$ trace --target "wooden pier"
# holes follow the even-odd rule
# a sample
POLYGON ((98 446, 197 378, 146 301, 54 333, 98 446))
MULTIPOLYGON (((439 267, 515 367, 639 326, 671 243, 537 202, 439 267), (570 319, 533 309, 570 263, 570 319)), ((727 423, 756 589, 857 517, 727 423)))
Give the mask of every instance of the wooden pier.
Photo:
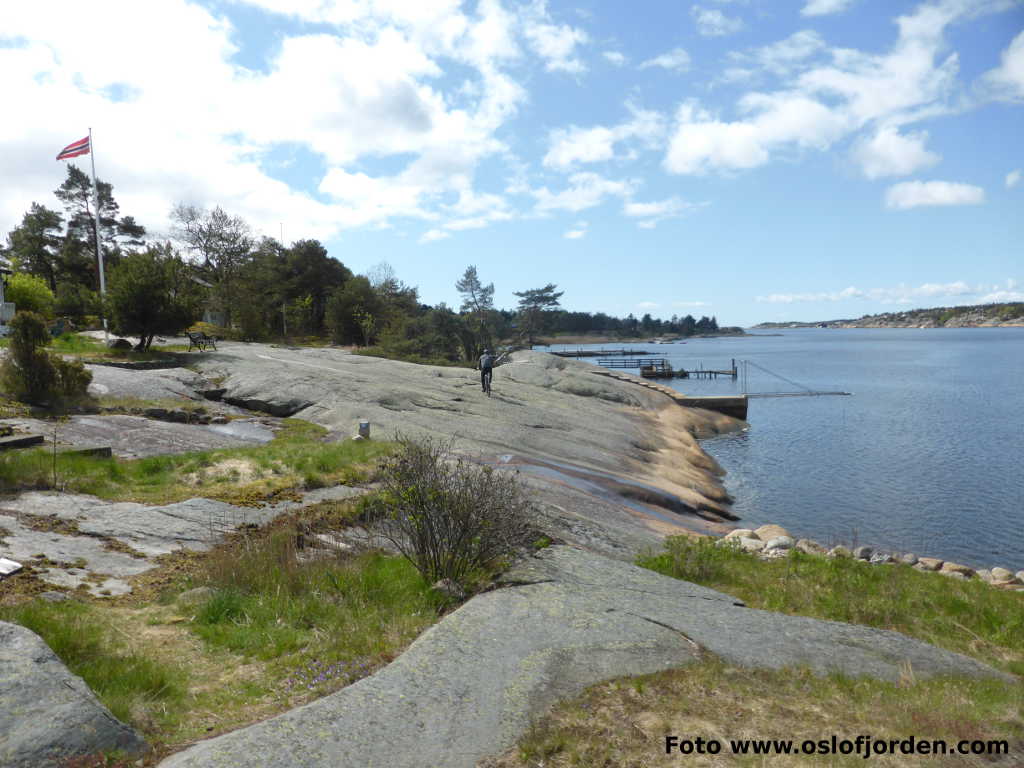
POLYGON ((731 369, 724 370, 718 369, 705 369, 701 367, 694 369, 679 368, 675 369, 664 360, 657 361, 653 360, 648 361, 644 360, 639 367, 641 376, 645 378, 716 379, 723 376, 736 380, 738 376, 737 366, 733 359, 731 369))
POLYGON ((666 358, 644 358, 643 360, 634 358, 606 358, 608 359, 598 359, 597 364, 605 368, 626 369, 638 368, 642 370, 646 368, 660 370, 671 369, 666 358))

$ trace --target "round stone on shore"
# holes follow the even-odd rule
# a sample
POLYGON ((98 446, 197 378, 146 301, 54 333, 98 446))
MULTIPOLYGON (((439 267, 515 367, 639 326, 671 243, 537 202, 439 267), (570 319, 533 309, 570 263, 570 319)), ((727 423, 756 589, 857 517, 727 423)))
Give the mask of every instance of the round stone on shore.
POLYGON ((752 529, 740 528, 731 531, 725 535, 724 539, 753 538, 758 538, 752 529))
POLYGON ((898 558, 903 564, 910 565, 914 565, 918 562, 918 558, 915 554, 911 553, 905 553, 898 558))
POLYGON ((873 553, 873 548, 866 546, 859 546, 853 550, 853 557, 862 560, 869 560, 873 553))
POLYGON ((916 564, 915 567, 924 571, 936 571, 940 569, 945 562, 941 559, 925 557, 921 557, 916 564))
POLYGON ((828 553, 828 556, 833 557, 842 557, 847 558, 852 557, 851 551, 846 547, 842 545, 838 545, 833 547, 828 553))
POLYGON ((975 575, 974 570, 967 566, 950 562, 945 562, 940 569, 940 572, 945 574, 954 573, 961 573, 965 578, 969 578, 975 575))
POLYGON ((791 537, 787 536, 779 536, 771 539, 766 542, 764 548, 766 551, 779 550, 787 550, 792 548, 795 543, 791 537))
POLYGON ((754 531, 755 536, 763 541, 768 541, 774 538, 784 536, 790 536, 789 532, 781 526, 772 524, 768 524, 760 527, 754 531))
POLYGON ((1014 574, 1008 569, 1000 567, 993 567, 990 572, 992 581, 1014 581, 1014 574))
POLYGON ((991 571, 987 569, 981 569, 976 572, 977 577, 983 581, 989 583, 993 583, 994 579, 991 571))
POLYGON ((765 546, 765 542, 755 538, 742 538, 738 540, 740 546, 744 551, 753 552, 757 552, 763 550, 765 546))
POLYGON ((887 553, 878 552, 871 555, 869 559, 870 563, 875 565, 882 564, 889 564, 893 562, 893 558, 887 553))
POLYGON ((807 554, 818 555, 823 555, 827 553, 827 550, 824 546, 813 540, 805 539, 799 539, 795 545, 796 549, 807 554))
POLYGON ((963 573, 958 571, 951 571, 941 570, 938 572, 945 576, 959 580, 967 581, 969 577, 963 573))

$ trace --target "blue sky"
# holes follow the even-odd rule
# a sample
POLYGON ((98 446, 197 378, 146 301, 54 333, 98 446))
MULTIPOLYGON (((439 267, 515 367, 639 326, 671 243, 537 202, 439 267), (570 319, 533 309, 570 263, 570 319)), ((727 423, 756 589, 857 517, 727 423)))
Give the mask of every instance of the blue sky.
POLYGON ((0 123, 0 231, 7 232, 35 200, 56 207, 52 192, 65 175, 55 153, 93 127, 99 176, 113 183, 122 208, 160 236, 173 203, 219 206, 248 220, 255 232, 291 240, 314 236, 356 273, 386 261, 430 303, 459 304, 454 284, 469 263, 495 288, 498 305, 514 306, 513 292, 556 282, 567 308, 620 314, 714 314, 722 324, 845 317, 915 307, 1024 299, 1024 4, 1017 0, 931 0, 905 3, 870 0, 706 0, 676 3, 347 0, 110 0, 90 5, 40 1, 5 5, 0 14, 0 59, 8 118, 0 123))

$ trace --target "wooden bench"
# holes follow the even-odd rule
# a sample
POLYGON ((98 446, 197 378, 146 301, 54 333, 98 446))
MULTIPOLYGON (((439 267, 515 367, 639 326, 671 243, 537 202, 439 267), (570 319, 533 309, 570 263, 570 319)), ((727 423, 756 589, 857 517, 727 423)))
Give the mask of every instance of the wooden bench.
POLYGON ((194 348, 203 351, 211 347, 216 351, 217 350, 215 338, 206 334, 205 332, 185 332, 189 339, 189 345, 188 352, 194 348))

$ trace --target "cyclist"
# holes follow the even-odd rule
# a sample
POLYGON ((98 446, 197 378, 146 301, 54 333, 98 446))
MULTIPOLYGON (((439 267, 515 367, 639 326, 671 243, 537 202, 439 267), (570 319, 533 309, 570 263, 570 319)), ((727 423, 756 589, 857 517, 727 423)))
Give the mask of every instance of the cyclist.
POLYGON ((482 391, 487 392, 490 380, 493 374, 493 367, 496 359, 490 349, 485 349, 479 359, 479 367, 481 374, 481 379, 482 391))

